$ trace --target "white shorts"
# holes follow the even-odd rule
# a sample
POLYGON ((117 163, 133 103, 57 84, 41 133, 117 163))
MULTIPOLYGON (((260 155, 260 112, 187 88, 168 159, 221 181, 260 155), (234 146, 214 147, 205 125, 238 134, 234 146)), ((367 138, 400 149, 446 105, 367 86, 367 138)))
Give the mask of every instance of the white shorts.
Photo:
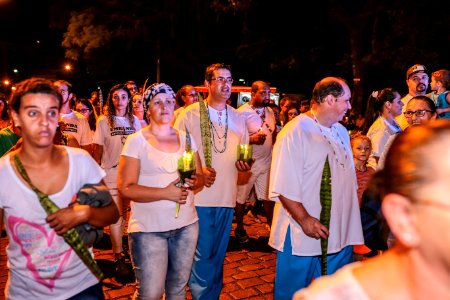
POLYGON ((253 165, 251 172, 239 173, 237 189, 237 197, 236 202, 240 204, 245 204, 245 202, 249 197, 250 193, 254 185, 257 199, 262 200, 269 200, 269 194, 268 190, 269 182, 270 168, 267 168, 267 166, 261 166, 253 165))

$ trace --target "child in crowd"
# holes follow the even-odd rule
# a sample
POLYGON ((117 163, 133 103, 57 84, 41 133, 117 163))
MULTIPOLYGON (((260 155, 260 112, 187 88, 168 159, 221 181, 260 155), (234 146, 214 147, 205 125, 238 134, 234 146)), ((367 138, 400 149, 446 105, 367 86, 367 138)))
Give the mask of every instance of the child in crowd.
MULTIPOLYGON (((376 170, 368 165, 368 161, 372 148, 371 140, 367 136, 357 132, 351 136, 351 144, 358 186, 357 191, 359 205, 361 208, 362 200, 362 194, 366 188, 367 184, 372 177, 376 170)), ((371 249, 370 249, 364 245, 356 245, 353 250, 354 254, 355 260, 361 260, 363 255, 371 252, 371 249)))
POLYGON ((432 73, 431 79, 430 86, 433 91, 431 94, 431 98, 435 101, 437 107, 437 111, 439 118, 444 119, 450 119, 450 94, 448 89, 450 85, 450 71, 442 69, 432 73))

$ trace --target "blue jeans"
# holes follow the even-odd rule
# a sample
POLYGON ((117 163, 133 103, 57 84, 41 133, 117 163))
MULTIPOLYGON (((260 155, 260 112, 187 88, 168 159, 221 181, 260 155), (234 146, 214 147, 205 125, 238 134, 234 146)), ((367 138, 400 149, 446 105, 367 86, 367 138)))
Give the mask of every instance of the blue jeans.
POLYGON ((100 282, 96 284, 71 297, 67 300, 103 300, 105 299, 102 287, 102 285, 100 282))
POLYGON ((132 262, 136 277, 137 284, 134 299, 160 299, 164 292, 166 293, 166 299, 185 299, 186 289, 191 270, 199 232, 198 221, 190 225, 177 229, 164 232, 135 232, 129 234, 129 244, 132 262))

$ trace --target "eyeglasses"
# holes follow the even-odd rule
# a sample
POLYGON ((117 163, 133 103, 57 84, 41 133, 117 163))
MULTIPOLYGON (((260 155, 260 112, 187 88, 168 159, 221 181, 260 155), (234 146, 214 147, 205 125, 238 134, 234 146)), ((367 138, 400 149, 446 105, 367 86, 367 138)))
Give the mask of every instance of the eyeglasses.
POLYGON ((428 110, 419 110, 415 111, 406 111, 403 113, 406 118, 411 118, 414 114, 417 117, 422 117, 424 116, 426 112, 428 112, 432 113, 434 111, 428 110))
POLYGON ((216 82, 221 84, 226 83, 231 84, 233 83, 233 79, 229 77, 230 78, 218 77, 217 78, 213 78, 210 80, 215 80, 216 82))
POLYGON ((83 114, 86 113, 87 113, 91 110, 87 108, 82 108, 84 109, 77 109, 76 111, 83 114))

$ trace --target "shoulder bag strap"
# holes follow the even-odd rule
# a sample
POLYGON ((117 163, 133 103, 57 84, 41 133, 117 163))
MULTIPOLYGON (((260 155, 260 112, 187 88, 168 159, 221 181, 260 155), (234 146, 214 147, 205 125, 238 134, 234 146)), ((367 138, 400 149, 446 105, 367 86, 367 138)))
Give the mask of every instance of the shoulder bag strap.
MULTIPOLYGON (((91 271, 99 280, 102 280, 104 276, 103 273, 92 256, 87 247, 81 238, 79 234, 75 229, 76 228, 71 228, 65 233, 63 235, 64 240, 70 245, 75 252, 91 271)), ((14 155, 13 159, 18 171, 22 178, 29 184, 32 189, 37 195, 40 203, 48 215, 49 215, 59 210, 59 208, 48 196, 48 195, 42 192, 33 185, 23 165, 18 156, 19 155, 14 155)))

